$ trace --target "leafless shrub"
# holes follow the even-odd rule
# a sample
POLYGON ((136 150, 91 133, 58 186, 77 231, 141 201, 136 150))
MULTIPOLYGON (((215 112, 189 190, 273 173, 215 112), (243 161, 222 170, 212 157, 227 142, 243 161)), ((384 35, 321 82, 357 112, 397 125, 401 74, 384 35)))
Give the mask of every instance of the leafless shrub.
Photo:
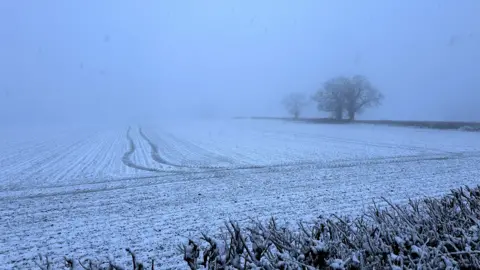
MULTIPOLYGON (((103 262, 99 260, 85 259, 74 259, 65 257, 65 268, 72 270, 125 270, 129 268, 120 266, 109 260, 110 261, 103 262)), ((154 270, 155 265, 153 260, 152 260, 150 268, 147 267, 143 264, 137 261, 136 256, 134 252, 127 248, 126 251, 130 255, 132 260, 133 270, 145 270, 149 269, 154 270)), ((35 264, 42 270, 51 270, 53 265, 51 261, 45 256, 39 255, 39 259, 35 260, 35 264)))
MULTIPOLYGON (((205 235, 200 238, 205 247, 201 250, 183 248, 194 251, 184 258, 194 258, 195 264, 188 264, 191 269, 352 269, 480 269, 480 187, 473 189, 467 187, 452 191, 449 195, 439 199, 429 198, 413 201, 401 207, 383 199, 389 206, 382 208, 374 204, 372 208, 362 215, 353 219, 345 217, 331 216, 327 218, 319 217, 313 225, 300 224, 295 230, 279 227, 274 218, 267 223, 256 221, 242 231, 237 223, 229 222, 224 226, 226 230, 218 237, 219 241, 205 235)), ((199 247, 201 244, 190 241, 188 245, 199 247)))
POLYGON ((40 253, 38 256, 38 259, 34 261, 37 266, 42 270, 51 270, 52 268, 52 264, 47 255, 43 256, 40 253))

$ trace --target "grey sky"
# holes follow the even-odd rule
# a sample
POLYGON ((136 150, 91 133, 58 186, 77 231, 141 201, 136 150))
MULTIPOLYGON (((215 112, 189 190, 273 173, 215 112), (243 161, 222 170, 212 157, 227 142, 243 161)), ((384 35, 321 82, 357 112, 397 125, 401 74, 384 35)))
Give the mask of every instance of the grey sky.
MULTIPOLYGON (((381 108, 367 112, 363 118, 401 119, 480 120, 480 31, 480 0, 449 1, 428 0, 416 1, 285 1, 122 1, 6 0, 0 2, 0 73, 0 121, 43 118, 49 119, 92 116, 118 118, 181 116, 285 115, 280 101, 287 92, 301 92, 312 93, 320 87, 323 81, 333 76, 360 74, 366 75, 387 97, 381 108)), ((319 115, 312 106, 309 114, 319 115)))

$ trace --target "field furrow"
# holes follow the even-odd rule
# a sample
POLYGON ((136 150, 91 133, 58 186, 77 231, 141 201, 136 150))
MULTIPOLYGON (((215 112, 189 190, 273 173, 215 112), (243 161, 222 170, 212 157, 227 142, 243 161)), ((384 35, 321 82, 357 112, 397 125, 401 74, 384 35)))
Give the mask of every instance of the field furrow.
MULTIPOLYGON (((246 221, 250 215, 266 217, 273 215, 285 220, 309 219, 318 214, 336 213, 341 214, 354 213, 369 205, 373 200, 384 196, 395 202, 403 202, 408 199, 426 195, 438 195, 460 185, 475 184, 480 174, 474 165, 480 162, 480 158, 469 158, 450 162, 446 160, 432 160, 388 165, 380 164, 325 170, 278 171, 267 174, 256 174, 243 171, 236 171, 215 177, 189 178, 179 181, 175 177, 151 182, 147 187, 135 182, 125 188, 98 190, 94 192, 75 192, 45 197, 17 198, 0 211, 10 222, 0 222, 0 229, 6 232, 7 246, 15 245, 19 254, 34 256, 39 251, 45 254, 71 254, 80 252, 87 254, 112 254, 120 260, 127 260, 121 248, 130 247, 142 256, 155 258, 161 265, 177 266, 181 264, 181 257, 175 249, 177 243, 185 240, 185 234, 213 229, 229 218, 246 221), (54 235, 46 244, 42 235, 54 235), (18 241, 27 237, 29 241, 18 241)), ((0 248, 0 253, 8 254, 7 264, 13 265, 32 266, 31 261, 15 261, 16 254, 0 248)))
POLYGON ((286 223, 312 219, 316 216, 335 213, 341 215, 357 213, 382 197, 401 203, 409 199, 424 196, 437 196, 463 185, 479 185, 480 141, 475 133, 383 127, 367 125, 314 125, 268 121, 204 121, 126 129, 103 129, 80 132, 67 130, 44 132, 37 138, 23 130, 17 138, 13 132, 0 138, 0 166, 0 269, 29 269, 34 266, 33 259, 39 252, 53 258, 56 266, 62 264, 63 255, 82 256, 110 255, 120 262, 128 260, 123 249, 130 247, 136 252, 141 260, 154 258, 164 269, 186 269, 176 249, 178 244, 190 237, 199 237, 199 232, 214 232, 229 218, 245 223, 252 217, 268 218, 273 215, 286 223))

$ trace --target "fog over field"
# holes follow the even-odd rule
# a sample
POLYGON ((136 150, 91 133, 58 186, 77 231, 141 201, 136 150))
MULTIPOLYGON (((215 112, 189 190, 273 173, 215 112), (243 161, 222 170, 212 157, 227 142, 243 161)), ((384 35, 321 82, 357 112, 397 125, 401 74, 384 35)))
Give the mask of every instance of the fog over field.
MULTIPOLYGON (((41 1, 0 1, 0 74, 0 124, 40 124, 54 122, 89 121, 140 121, 173 118, 248 116, 286 116, 281 104, 282 97, 291 92, 314 93, 326 79, 336 76, 366 75, 386 97, 381 107, 368 111, 360 117, 366 119, 445 120, 480 121, 480 84, 479 78, 480 46, 480 2, 475 0, 455 1, 318 1, 312 0, 296 2, 283 0, 249 1, 71 1, 51 0, 41 1)), ((310 103, 307 116, 325 116, 310 103)))
MULTIPOLYGON (((155 269, 187 269, 187 259, 195 270, 205 254, 217 254, 216 262, 232 261, 232 269, 243 263, 249 269, 275 269, 295 259, 299 268, 320 263, 330 266, 362 260, 382 268, 371 256, 387 263, 385 247, 407 248, 390 254, 388 261, 410 268, 442 269, 476 255, 479 227, 460 195, 456 204, 442 203, 443 210, 417 212, 418 218, 431 220, 419 221, 412 215, 394 214, 404 223, 386 222, 395 229, 363 225, 358 231, 345 222, 335 225, 337 233, 322 228, 323 240, 307 227, 308 237, 289 237, 278 246, 247 237, 240 252, 251 259, 241 258, 238 244, 233 249, 214 244, 225 251, 209 251, 200 238, 204 232, 216 239, 228 219, 246 227, 253 219, 266 220, 272 217, 293 231, 298 221, 318 223, 318 216, 345 215, 356 219, 375 202, 387 206, 386 200, 403 205, 411 199, 439 198, 454 188, 478 185, 480 157, 479 123, 464 123, 480 121, 480 0, 364 1, 290 0, 228 1, 16 0, 0 0, 0 269, 36 269, 36 263, 44 263, 43 269, 64 269, 66 255, 73 263, 87 258, 118 263, 129 270, 134 261, 125 249, 129 247, 141 262, 157 262, 155 269), (365 233, 374 244, 367 247, 363 235, 350 237, 350 233, 365 233), (406 232, 421 230, 410 243, 406 232), (284 243, 294 255, 285 257, 284 243), (471 243, 450 247, 469 238, 471 243), (252 247, 256 256, 242 250, 252 247), (306 246, 290 243, 301 239, 306 246), (52 259, 40 261, 38 254, 52 259)), ((269 240, 280 238, 262 229, 269 240)))

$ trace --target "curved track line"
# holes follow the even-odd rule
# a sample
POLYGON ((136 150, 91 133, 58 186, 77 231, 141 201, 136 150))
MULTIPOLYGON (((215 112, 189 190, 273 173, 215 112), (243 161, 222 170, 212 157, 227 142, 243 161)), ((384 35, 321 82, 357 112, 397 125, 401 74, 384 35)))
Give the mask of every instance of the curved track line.
MULTIPOLYGON (((230 175, 218 174, 212 174, 198 173, 191 176, 183 178, 179 177, 174 180, 170 179, 166 181, 149 181, 133 185, 123 185, 103 187, 97 187, 93 186, 89 187, 86 184, 85 189, 64 190, 55 192, 23 195, 12 196, 0 197, 0 202, 2 201, 37 198, 56 196, 73 195, 87 193, 106 192, 110 191, 128 189, 134 189, 143 187, 156 186, 167 184, 180 183, 186 183, 211 179, 215 179, 228 177, 230 175)), ((252 175, 258 175, 276 173, 283 173, 292 171, 296 171, 300 169, 333 169, 346 168, 360 166, 371 166, 382 165, 382 163, 373 163, 371 164, 352 164, 336 167, 304 167, 298 167, 294 166, 281 168, 278 170, 263 170, 251 171, 252 175)), ((397 162, 398 164, 403 163, 408 163, 424 161, 426 162, 433 161, 440 161, 443 159, 435 159, 414 160, 406 160, 401 162, 397 162)), ((472 157, 457 157, 457 159, 467 159, 472 157)), ((157 178, 155 177, 147 177, 150 178, 157 178)), ((135 178, 130 179, 135 181, 135 178)))
POLYGON ((122 158, 122 162, 127 166, 135 169, 152 172, 162 172, 161 170, 153 168, 151 168, 139 165, 132 162, 131 157, 135 151, 136 147, 134 142, 130 135, 131 128, 129 127, 127 130, 126 136, 129 146, 128 150, 125 153, 122 158))
MULTIPOLYGON (((179 145, 181 149, 178 149, 178 151, 183 151, 188 155, 189 153, 197 155, 202 160, 207 162, 198 164, 199 161, 196 160, 191 162, 197 162, 198 165, 193 166, 209 166, 209 164, 221 163, 225 167, 238 166, 240 162, 236 162, 234 158, 225 156, 218 153, 207 148, 202 147, 184 138, 181 138, 172 134, 168 132, 162 135, 169 138, 170 142, 174 144, 179 145)), ((242 164, 243 165, 250 165, 248 164, 242 164)), ((192 165, 195 163, 191 163, 192 165)))
MULTIPOLYGON (((334 164, 330 163, 323 164, 319 161, 306 161, 286 163, 277 164, 261 165, 228 166, 192 166, 175 164, 167 161, 160 156, 157 145, 139 128, 140 135, 147 141, 151 148, 152 159, 161 164, 173 166, 178 168, 191 169, 200 169, 212 171, 232 171, 239 170, 262 169, 272 170, 276 168, 302 166, 313 166, 320 169, 327 168, 340 168, 366 165, 402 163, 415 161, 434 160, 462 159, 464 158, 480 156, 480 152, 474 151, 470 152, 444 153, 420 154, 414 155, 408 155, 389 157, 378 157, 365 159, 337 160, 334 164)), ((203 173, 207 171, 199 171, 203 173)))
POLYGON ((142 128, 139 128, 139 133, 142 138, 148 143, 151 149, 151 156, 154 161, 163 165, 166 165, 176 167, 186 167, 180 165, 169 162, 161 157, 158 150, 158 146, 152 141, 143 133, 142 128))
MULTIPOLYGON (((113 190, 126 189, 148 186, 155 186, 163 184, 181 182, 188 182, 200 180, 229 177, 242 170, 204 170, 206 171, 191 172, 187 171, 181 172, 180 171, 148 176, 133 177, 129 177, 82 183, 70 185, 67 187, 77 187, 72 190, 54 191, 55 190, 47 191, 50 189, 56 189, 63 186, 47 186, 41 188, 43 192, 30 194, 22 194, 9 196, 0 192, 0 201, 13 199, 28 198, 45 197, 57 195, 97 192, 104 192, 113 190), (106 183, 116 183, 112 186, 96 186, 106 183), (134 185, 127 184, 130 181, 135 181, 134 185), (227 174, 222 174, 222 172, 230 172, 227 174)), ((340 169, 356 167, 399 164, 434 161, 451 160, 460 160, 480 158, 477 152, 477 155, 457 155, 449 157, 431 157, 403 159, 384 161, 356 163, 332 164, 302 164, 277 166, 264 168, 252 169, 248 173, 252 175, 259 175, 273 173, 285 173, 294 171, 296 172, 304 170, 317 170, 319 171, 333 169, 340 169)), ((28 188, 14 191, 28 191, 28 188)))
MULTIPOLYGON (((158 150, 158 146, 143 132, 141 128, 139 128, 139 132, 141 136, 145 139, 150 146, 151 150, 152 159, 157 162, 163 165, 167 165, 172 166, 177 168, 192 169, 215 170, 231 170, 252 169, 260 169, 264 168, 275 167, 275 165, 257 165, 235 166, 212 166, 182 165, 173 163, 166 160, 161 157, 158 150)), ((295 164, 282 164, 277 166, 293 165, 295 164)))

